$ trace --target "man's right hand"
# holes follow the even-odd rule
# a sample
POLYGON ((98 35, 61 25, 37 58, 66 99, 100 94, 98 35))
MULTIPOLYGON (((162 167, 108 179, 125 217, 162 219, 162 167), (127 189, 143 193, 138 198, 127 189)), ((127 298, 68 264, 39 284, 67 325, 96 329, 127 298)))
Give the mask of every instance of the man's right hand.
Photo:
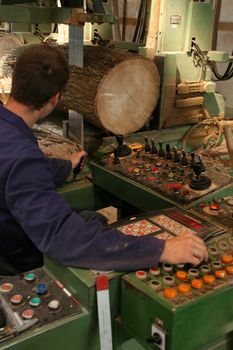
MULTIPOLYGON (((83 151, 79 151, 81 152, 77 152, 73 154, 72 155, 70 158, 70 160, 72 164, 72 169, 75 169, 79 164, 82 158, 87 156, 87 152, 83 151)), ((83 163, 84 165, 84 162, 83 163)))
POLYGON ((186 263, 190 263, 195 266, 199 265, 203 261, 208 261, 208 253, 207 248, 203 240, 195 235, 190 233, 185 234, 165 241, 165 246, 160 258, 160 262, 165 263, 173 264, 186 263))

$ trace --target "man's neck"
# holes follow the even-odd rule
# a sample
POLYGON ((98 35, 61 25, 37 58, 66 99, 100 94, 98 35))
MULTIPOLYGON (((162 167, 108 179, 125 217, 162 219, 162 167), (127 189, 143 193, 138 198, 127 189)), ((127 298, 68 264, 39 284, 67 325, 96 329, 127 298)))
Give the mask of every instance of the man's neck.
POLYGON ((42 114, 42 110, 36 110, 29 107, 23 104, 16 101, 12 98, 10 97, 6 104, 5 103, 5 108, 12 112, 22 119, 23 119, 26 124, 31 128, 38 120, 42 118, 43 112, 42 114))

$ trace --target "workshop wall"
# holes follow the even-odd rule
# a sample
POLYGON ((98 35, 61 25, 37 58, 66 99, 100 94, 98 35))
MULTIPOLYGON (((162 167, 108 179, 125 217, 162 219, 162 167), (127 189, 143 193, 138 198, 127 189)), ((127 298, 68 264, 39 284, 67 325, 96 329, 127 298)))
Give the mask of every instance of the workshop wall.
MULTIPOLYGON (((222 2, 219 25, 218 29, 217 44, 216 50, 228 52, 231 56, 233 49, 233 8, 233 0, 223 0, 222 2)), ((223 95, 226 99, 226 107, 227 105, 226 115, 233 117, 233 79, 225 81, 217 82, 217 88, 219 93, 223 95)), ((225 71, 228 64, 222 64, 218 64, 219 70, 222 74, 225 71)))

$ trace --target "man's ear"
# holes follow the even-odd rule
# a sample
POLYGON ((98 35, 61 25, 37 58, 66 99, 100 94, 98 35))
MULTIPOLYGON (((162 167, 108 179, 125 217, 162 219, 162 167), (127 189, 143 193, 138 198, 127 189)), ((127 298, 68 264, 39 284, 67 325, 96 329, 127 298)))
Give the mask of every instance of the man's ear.
POLYGON ((58 104, 60 97, 60 93, 57 93, 57 94, 53 96, 50 98, 50 102, 54 107, 58 104))

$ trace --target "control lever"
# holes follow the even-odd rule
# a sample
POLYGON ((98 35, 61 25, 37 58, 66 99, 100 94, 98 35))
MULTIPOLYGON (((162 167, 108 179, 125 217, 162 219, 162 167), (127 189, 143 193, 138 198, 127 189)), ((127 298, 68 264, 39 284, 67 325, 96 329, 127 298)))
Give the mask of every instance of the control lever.
POLYGON ((85 161, 85 156, 82 156, 78 164, 73 170, 73 177, 72 182, 75 182, 76 180, 76 178, 83 166, 85 161))
POLYGON ((116 140, 118 144, 114 151, 115 156, 122 157, 123 157, 127 156, 131 154, 131 150, 129 146, 123 143, 124 139, 124 138, 122 134, 118 135, 116 135, 116 140))
POLYGON ((205 170, 204 164, 203 163, 201 157, 198 157, 196 161, 195 159, 193 166, 192 164, 192 169, 194 173, 196 176, 196 178, 192 178, 191 180, 190 187, 195 190, 204 190, 208 189, 211 185, 211 179, 208 177, 204 175, 202 175, 205 170))

